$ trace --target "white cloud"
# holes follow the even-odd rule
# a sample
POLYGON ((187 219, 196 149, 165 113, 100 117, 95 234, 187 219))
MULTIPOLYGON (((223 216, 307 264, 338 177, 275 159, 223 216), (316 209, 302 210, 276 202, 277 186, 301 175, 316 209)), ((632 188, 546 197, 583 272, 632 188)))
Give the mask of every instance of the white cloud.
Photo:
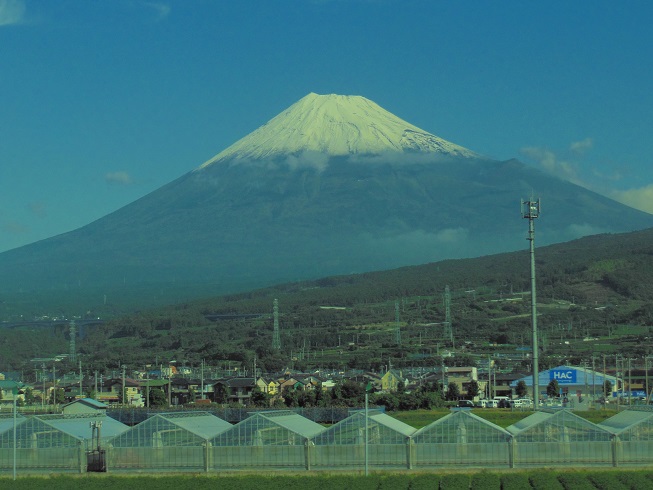
POLYGON ((25 4, 23 0, 0 0, 0 26, 13 25, 22 23, 25 15, 25 4))
POLYGON ((585 153, 593 147, 593 139, 588 137, 580 141, 572 142, 569 147, 570 151, 576 154, 581 155, 585 153))
POLYGON ((526 147, 521 149, 520 148, 520 153, 525 156, 536 162, 541 166, 543 170, 580 185, 582 185, 577 176, 577 172, 574 164, 568 161, 559 159, 553 151, 544 148, 534 147, 526 147))
POLYGON ((33 214, 39 217, 43 218, 47 216, 46 208, 44 204, 41 202, 32 202, 28 204, 28 207, 32 214, 33 214))
POLYGON ((304 168, 312 168, 320 172, 324 171, 327 168, 329 159, 328 155, 322 153, 310 151, 305 151, 297 156, 291 155, 286 160, 287 165, 293 170, 304 168))
POLYGON ((145 2, 147 6, 155 10, 157 16, 155 21, 160 21, 167 17, 171 10, 170 6, 162 3, 150 2, 145 2))
POLYGON ((105 181, 111 184, 125 185, 129 185, 133 183, 131 176, 127 172, 123 171, 119 171, 117 172, 107 173, 105 176, 105 181))
POLYGON ((639 188, 620 191, 617 190, 611 191, 609 197, 633 208, 653 214, 653 183, 646 186, 639 188))

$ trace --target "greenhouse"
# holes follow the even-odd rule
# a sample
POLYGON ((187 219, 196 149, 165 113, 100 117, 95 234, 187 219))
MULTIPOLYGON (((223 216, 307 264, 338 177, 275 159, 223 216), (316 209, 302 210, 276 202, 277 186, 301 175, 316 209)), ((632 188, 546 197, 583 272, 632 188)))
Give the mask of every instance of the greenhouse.
POLYGON ((574 414, 568 410, 564 409, 555 411, 539 411, 506 428, 513 436, 513 461, 515 466, 570 465, 599 465, 612 464, 612 454, 611 433, 607 430, 596 425, 574 414))
POLYGON ((83 472, 86 468, 86 453, 83 439, 71 435, 36 417, 23 418, 17 418, 16 436, 14 440, 14 434, 13 417, 10 424, 4 417, 0 425, 4 431, 0 433, 0 470, 5 471, 13 469, 14 447, 16 451, 16 466, 18 470, 41 471, 66 471, 83 472))
POLYGON ((410 437, 417 429, 376 410, 369 410, 367 418, 364 411, 357 411, 347 418, 327 429, 312 439, 310 461, 312 466, 323 468, 356 467, 360 468, 364 467, 366 458, 365 453, 367 444, 367 461, 370 466, 393 468, 393 467, 408 468, 410 463, 409 452, 410 437))
POLYGON ((462 465, 469 466, 510 466, 510 444, 511 434, 504 429, 466 410, 457 410, 417 431, 411 438, 411 462, 414 467, 439 465, 452 466, 462 465))
POLYGON ((622 464, 645 463, 649 464, 653 462, 653 412, 647 411, 643 411, 625 410, 605 420, 598 426, 609 431, 615 435, 614 443, 615 449, 614 453, 615 461, 615 465, 622 464))
POLYGON ((204 412, 178 412, 155 415, 110 440, 107 449, 107 466, 111 469, 190 470, 207 470, 207 460, 208 440, 216 435, 233 427, 231 424, 211 414, 204 412))
POLYGON ((230 429, 210 439, 212 458, 211 469, 270 467, 285 469, 310 469, 310 460, 307 455, 309 440, 325 430, 323 426, 291 411, 256 412, 230 429))
POLYGON ((107 441, 124 432, 130 429, 130 427, 108 416, 104 413, 79 413, 75 414, 60 414, 38 415, 35 417, 50 424, 63 432, 71 435, 84 441, 86 450, 95 449, 98 445, 106 446, 107 441))

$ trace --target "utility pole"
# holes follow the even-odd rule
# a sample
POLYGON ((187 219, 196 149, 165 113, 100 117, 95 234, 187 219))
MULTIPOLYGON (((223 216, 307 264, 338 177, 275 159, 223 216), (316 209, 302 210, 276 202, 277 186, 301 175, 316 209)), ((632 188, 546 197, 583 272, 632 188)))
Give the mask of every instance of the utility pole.
POLYGON ((79 362, 79 384, 80 388, 79 390, 80 398, 82 398, 84 397, 83 390, 83 382, 82 363, 80 359, 79 362))
POLYGON ((401 346, 401 336, 399 311, 399 302, 397 299, 395 302, 395 338, 397 346, 401 346))
POLYGON ((125 381, 125 373, 126 367, 123 363, 122 368, 122 389, 121 396, 122 400, 122 405, 125 405, 126 403, 125 381))
POLYGON ((540 201, 531 197, 530 201, 521 200, 521 207, 522 217, 529 220, 529 230, 527 239, 530 241, 530 264, 531 286, 531 311, 532 333, 533 376, 533 394, 534 410, 539 410, 539 360, 537 330, 536 284, 535 267, 535 243, 534 220, 539 217, 540 211, 540 201))
POLYGON ((279 321, 278 300, 274 298, 273 307, 273 346, 272 344, 273 349, 277 351, 281 350, 281 346, 279 325, 279 321))
POLYGON ((451 305, 451 300, 450 289, 447 284, 445 287, 444 299, 445 307, 445 327, 444 336, 451 344, 453 349, 454 345, 454 341, 452 325, 451 312, 450 303, 451 305))

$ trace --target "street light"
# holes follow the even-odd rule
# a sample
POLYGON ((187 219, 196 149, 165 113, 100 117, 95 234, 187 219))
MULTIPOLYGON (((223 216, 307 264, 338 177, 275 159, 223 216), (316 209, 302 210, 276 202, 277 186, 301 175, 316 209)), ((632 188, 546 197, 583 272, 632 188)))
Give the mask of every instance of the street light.
POLYGON ((529 220, 529 230, 527 239, 530 241, 530 264, 531 286, 532 347, 533 363, 533 396, 534 410, 538 410, 539 406, 539 355, 538 350, 537 327, 536 296, 535 261, 534 228, 534 219, 538 218, 540 213, 540 201, 532 198, 528 201, 521 200, 521 211, 522 217, 529 220))

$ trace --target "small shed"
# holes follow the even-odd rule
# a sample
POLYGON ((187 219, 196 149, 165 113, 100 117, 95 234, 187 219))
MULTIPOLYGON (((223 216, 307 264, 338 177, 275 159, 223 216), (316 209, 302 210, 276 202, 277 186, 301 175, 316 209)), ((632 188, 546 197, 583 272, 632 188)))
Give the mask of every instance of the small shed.
POLYGON ((312 449, 313 465, 323 467, 362 467, 365 463, 365 447, 367 441, 368 464, 372 466, 391 467, 401 467, 405 468, 409 466, 408 447, 411 435, 417 431, 411 426, 377 410, 368 410, 367 417, 365 411, 361 410, 353 413, 347 418, 334 425, 312 439, 314 445, 312 449))
POLYGON ((252 467, 303 468, 308 466, 305 450, 309 440, 326 429, 322 426, 294 412, 293 411, 277 411, 255 412, 246 419, 235 425, 230 429, 223 432, 210 440, 212 446, 212 468, 217 469, 236 467, 252 467))
POLYGON ((598 424, 598 426, 609 431, 615 435, 614 446, 615 444, 615 464, 649 464, 653 463, 653 412, 649 411, 624 410, 598 424))
POLYGON ((106 413, 107 405, 92 398, 81 398, 73 401, 62 406, 62 413, 67 414, 72 414, 89 413, 96 414, 100 412, 106 413))
POLYGON ((511 434, 506 430, 466 410, 457 410, 435 421, 416 432, 411 437, 414 466, 433 466, 437 465, 450 466, 462 465, 466 467, 474 466, 478 467, 497 466, 509 467, 510 463, 510 444, 511 434))
POLYGON ((117 469, 192 470, 206 470, 206 451, 209 439, 233 427, 230 423, 207 412, 176 412, 155 415, 110 440, 107 459, 110 468, 117 469))
POLYGON ((567 409, 559 410, 542 410, 531 415, 506 428, 513 436, 513 460, 515 466, 548 465, 597 465, 612 464, 611 432, 586 420, 567 409))

